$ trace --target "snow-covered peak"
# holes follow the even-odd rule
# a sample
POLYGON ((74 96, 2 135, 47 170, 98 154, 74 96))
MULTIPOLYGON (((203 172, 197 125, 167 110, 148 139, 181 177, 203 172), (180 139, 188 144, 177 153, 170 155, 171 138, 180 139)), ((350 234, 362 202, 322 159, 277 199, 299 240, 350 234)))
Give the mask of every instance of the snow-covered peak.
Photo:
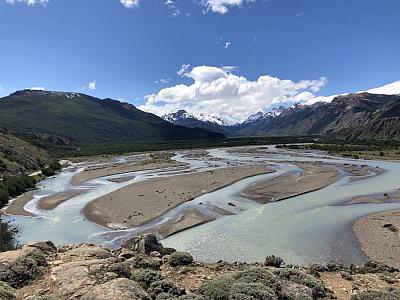
POLYGON ((185 110, 179 110, 179 111, 167 114, 161 117, 167 121, 174 123, 173 122, 191 119, 191 120, 195 120, 207 123, 211 123, 223 126, 229 126, 234 124, 236 122, 230 118, 226 116, 210 115, 202 113, 190 113, 185 110))
POLYGON ((280 107, 278 108, 274 108, 267 112, 260 111, 256 113, 249 116, 243 123, 245 124, 250 123, 266 118, 270 118, 275 117, 281 114, 284 109, 284 107, 280 107))
POLYGON ((394 95, 396 95, 400 94, 400 80, 399 80, 392 83, 385 85, 381 87, 371 89, 366 91, 366 92, 374 94, 394 95))

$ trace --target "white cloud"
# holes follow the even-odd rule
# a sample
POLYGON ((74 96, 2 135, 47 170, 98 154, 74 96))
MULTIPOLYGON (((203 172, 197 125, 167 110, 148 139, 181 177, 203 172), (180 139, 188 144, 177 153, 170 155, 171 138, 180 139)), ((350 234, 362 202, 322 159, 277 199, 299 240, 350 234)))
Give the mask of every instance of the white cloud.
POLYGON ((290 105, 297 102, 305 102, 316 97, 315 93, 327 83, 327 79, 323 77, 316 80, 303 80, 296 82, 285 79, 281 79, 267 75, 260 76, 257 80, 251 81, 244 77, 231 73, 237 68, 227 67, 197 66, 190 70, 188 65, 184 65, 184 67, 177 73, 193 79, 193 83, 189 85, 182 84, 162 89, 157 93, 145 97, 146 103, 140 107, 140 109, 160 115, 181 109, 185 109, 191 112, 208 114, 229 116, 239 122, 244 120, 250 115, 261 110, 265 110, 282 105, 290 105))
POLYGON ((225 14, 229 11, 229 7, 238 6, 240 6, 245 3, 255 2, 257 0, 201 0, 201 4, 206 7, 205 12, 209 11, 221 14, 225 14))
POLYGON ((44 87, 37 86, 35 87, 28 88, 31 90, 36 91, 43 91, 46 89, 44 87))
POLYGON ((190 67, 190 64, 182 64, 181 68, 177 72, 178 75, 182 77, 188 77, 189 73, 188 71, 190 67))
POLYGON ((91 82, 90 81, 87 88, 92 91, 96 90, 97 88, 97 81, 95 80, 91 82))
POLYGON ((139 0, 120 0, 120 3, 127 8, 133 8, 138 6, 139 4, 139 0))
POLYGON ((24 3, 31 6, 36 4, 45 5, 50 2, 48 1, 50 0, 6 0, 7 3, 12 4, 20 3, 24 3))
POLYGON ((157 83, 166 84, 170 82, 171 82, 171 78, 162 78, 154 82, 157 83))

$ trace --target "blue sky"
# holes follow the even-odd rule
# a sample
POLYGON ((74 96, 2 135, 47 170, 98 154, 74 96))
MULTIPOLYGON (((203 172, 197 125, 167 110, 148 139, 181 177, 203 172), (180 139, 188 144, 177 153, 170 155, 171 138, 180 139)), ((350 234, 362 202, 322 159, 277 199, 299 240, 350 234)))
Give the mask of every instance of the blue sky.
POLYGON ((0 95, 6 95, 16 90, 33 87, 43 87, 49 90, 85 92, 95 96, 122 99, 155 113, 160 106, 167 110, 186 108, 207 112, 226 112, 238 120, 259 109, 291 102, 293 98, 308 100, 313 95, 329 95, 368 89, 386 84, 400 79, 400 25, 398 18, 400 7, 399 0, 219 0, 127 0, 123 1, 115 0, 41 0, 43 5, 32 0, 0 0, 0 95), (180 76, 176 73, 185 64, 190 65, 180 76), (199 69, 199 66, 216 67, 199 69))

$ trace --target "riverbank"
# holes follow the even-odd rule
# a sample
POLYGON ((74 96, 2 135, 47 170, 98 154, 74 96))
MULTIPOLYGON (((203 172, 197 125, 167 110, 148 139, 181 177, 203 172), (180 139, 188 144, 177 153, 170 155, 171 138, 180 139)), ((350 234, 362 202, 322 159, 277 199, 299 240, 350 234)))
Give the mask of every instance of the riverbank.
POLYGON ((103 226, 116 229, 127 228, 131 228, 147 222, 156 218, 180 204, 205 194, 227 186, 246 177, 273 172, 271 169, 258 165, 252 166, 243 166, 231 167, 202 172, 188 174, 163 178, 151 179, 141 182, 135 183, 94 200, 85 207, 83 211, 84 216, 91 221, 103 226))
POLYGON ((368 257, 393 266, 400 268, 400 237, 399 233, 400 227, 400 210, 389 211, 375 214, 364 217, 355 221, 353 225, 353 229, 362 249, 368 257))

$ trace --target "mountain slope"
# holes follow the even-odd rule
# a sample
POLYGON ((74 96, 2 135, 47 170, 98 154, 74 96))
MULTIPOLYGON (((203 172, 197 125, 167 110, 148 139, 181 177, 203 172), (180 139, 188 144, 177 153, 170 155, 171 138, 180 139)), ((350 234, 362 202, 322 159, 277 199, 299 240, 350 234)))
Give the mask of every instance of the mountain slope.
POLYGON ((366 93, 360 93, 336 97, 331 103, 316 103, 312 105, 297 105, 284 111, 278 116, 272 119, 266 124, 259 124, 255 135, 304 135, 327 134, 346 139, 367 138, 400 139, 400 96, 396 95, 381 95, 366 93))
POLYGON ((52 160, 46 151, 18 138, 8 134, 6 130, 0 128, 0 177, 4 174, 10 174, 25 173, 31 171, 37 170, 44 165, 52 161, 52 160))
POLYGON ((50 139, 64 144, 72 143, 83 144, 109 142, 136 142, 145 141, 194 139, 203 138, 222 138, 221 134, 214 133, 201 129, 191 129, 171 124, 156 116, 139 110, 131 104, 125 103, 110 99, 103 100, 83 94, 41 91, 24 90, 12 94, 6 97, 0 98, 0 125, 18 134, 34 136, 41 139, 50 139))

